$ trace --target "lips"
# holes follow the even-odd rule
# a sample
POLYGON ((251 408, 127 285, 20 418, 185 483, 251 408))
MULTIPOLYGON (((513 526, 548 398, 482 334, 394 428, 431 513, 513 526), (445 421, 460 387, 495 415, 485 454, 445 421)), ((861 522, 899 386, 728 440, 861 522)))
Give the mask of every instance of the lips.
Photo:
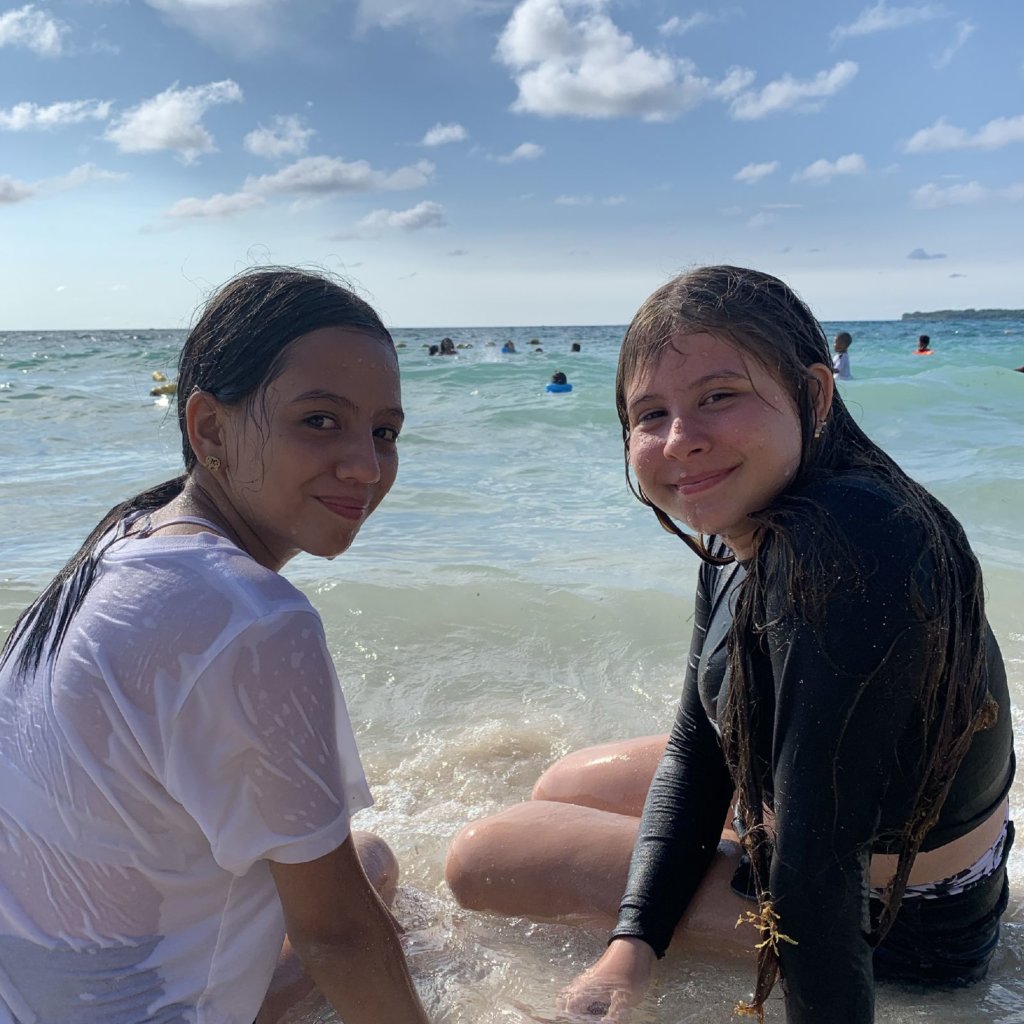
POLYGON ((676 482, 674 489, 680 494, 686 496, 701 493, 713 487, 726 478, 734 471, 735 467, 698 475, 688 476, 676 482))
POLYGON ((366 515, 367 504, 357 499, 340 497, 339 498, 320 496, 316 499, 332 513, 342 518, 354 521, 362 519, 366 515))

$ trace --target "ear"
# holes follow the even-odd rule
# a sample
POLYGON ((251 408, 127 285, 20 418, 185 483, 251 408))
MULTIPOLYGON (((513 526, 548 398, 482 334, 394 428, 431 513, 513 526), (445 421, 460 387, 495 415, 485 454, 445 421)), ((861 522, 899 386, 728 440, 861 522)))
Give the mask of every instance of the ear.
POLYGON ((198 464, 202 465, 208 456, 215 456, 223 461, 225 457, 224 446, 224 408, 210 393, 196 390, 188 398, 185 411, 186 427, 190 445, 196 456, 198 464))
POLYGON ((815 363, 807 368, 808 378, 808 385, 816 413, 816 422, 819 426, 825 423, 830 413, 835 389, 835 381, 833 368, 822 363, 815 363))

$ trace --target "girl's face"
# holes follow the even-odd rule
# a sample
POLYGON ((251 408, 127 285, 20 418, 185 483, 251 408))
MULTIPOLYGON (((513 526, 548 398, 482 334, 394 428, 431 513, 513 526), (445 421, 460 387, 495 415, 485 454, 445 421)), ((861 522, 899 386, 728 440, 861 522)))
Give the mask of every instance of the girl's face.
POLYGON ((359 529, 394 484, 398 467, 397 438, 403 422, 397 358, 383 341, 354 330, 330 326, 304 335, 289 346, 284 369, 249 409, 244 405, 225 409, 225 470, 220 476, 233 506, 269 553, 258 559, 276 569, 298 551, 333 558, 348 549, 359 529))
MULTIPOLYGON (((747 516, 766 507, 793 479, 801 461, 802 441, 798 409, 788 390, 753 358, 744 358, 741 350, 730 342, 707 333, 676 334, 654 364, 640 368, 626 390, 629 462, 643 491, 655 506, 699 533, 720 535, 740 560, 754 555, 756 526, 747 516)), ((815 366, 810 373, 824 382, 815 366)))

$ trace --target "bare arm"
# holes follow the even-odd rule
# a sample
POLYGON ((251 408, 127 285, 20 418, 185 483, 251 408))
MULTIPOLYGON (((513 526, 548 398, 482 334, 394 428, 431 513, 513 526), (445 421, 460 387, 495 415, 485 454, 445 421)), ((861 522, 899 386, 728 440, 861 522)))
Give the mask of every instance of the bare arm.
POLYGON ((325 856, 304 864, 269 864, 281 900, 289 939, 305 968, 346 1024, 430 1024, 410 976, 393 919, 365 876, 350 835, 340 847, 325 856))

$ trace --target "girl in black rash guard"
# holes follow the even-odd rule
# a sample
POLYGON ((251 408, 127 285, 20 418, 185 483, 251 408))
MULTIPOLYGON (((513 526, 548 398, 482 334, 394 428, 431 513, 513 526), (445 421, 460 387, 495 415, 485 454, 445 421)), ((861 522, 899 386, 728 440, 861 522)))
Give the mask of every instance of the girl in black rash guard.
POLYGON ((673 940, 707 949, 730 944, 738 915, 756 926, 745 945, 759 944, 755 998, 740 1008, 758 1014, 781 971, 788 1022, 871 1022, 876 975, 924 983, 967 984, 984 976, 1007 901, 1006 861, 1013 838, 1007 799, 1014 768, 1009 700, 1003 663, 983 612, 981 572, 958 523, 944 506, 904 474, 856 425, 833 386, 827 339, 809 310, 780 280, 750 270, 709 266, 684 275, 653 293, 632 321, 620 354, 616 390, 631 490, 702 558, 688 671, 672 734, 612 744, 568 756, 543 775, 530 801, 463 829, 450 849, 446 877, 464 906, 544 920, 617 920, 605 955, 563 992, 564 1009, 619 1023, 644 993, 653 963, 673 940), (736 833, 722 830, 734 813, 736 833))

